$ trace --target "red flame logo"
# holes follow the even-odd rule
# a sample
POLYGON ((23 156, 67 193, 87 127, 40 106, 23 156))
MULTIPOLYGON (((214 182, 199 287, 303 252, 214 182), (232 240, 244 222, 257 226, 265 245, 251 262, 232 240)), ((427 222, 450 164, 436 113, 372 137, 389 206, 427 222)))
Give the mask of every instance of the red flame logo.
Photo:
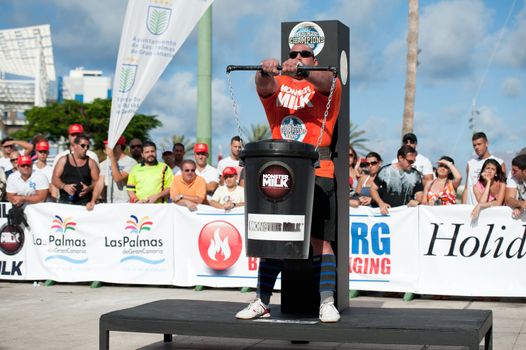
POLYGON ((210 268, 217 270, 224 270, 235 264, 241 254, 242 246, 241 236, 236 228, 230 223, 223 221, 214 221, 205 225, 200 232, 198 240, 199 251, 202 259, 210 268))

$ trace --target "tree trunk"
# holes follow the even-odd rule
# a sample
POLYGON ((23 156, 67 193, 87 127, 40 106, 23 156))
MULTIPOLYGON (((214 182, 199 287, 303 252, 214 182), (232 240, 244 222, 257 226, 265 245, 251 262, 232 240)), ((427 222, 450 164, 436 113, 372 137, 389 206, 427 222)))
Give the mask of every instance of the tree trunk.
POLYGON ((404 109, 402 131, 402 135, 413 131, 415 98, 416 90, 416 75, 418 48, 418 24, 419 20, 418 11, 418 0, 408 0, 409 5, 407 42, 408 46, 407 57, 406 78, 405 91, 404 109))

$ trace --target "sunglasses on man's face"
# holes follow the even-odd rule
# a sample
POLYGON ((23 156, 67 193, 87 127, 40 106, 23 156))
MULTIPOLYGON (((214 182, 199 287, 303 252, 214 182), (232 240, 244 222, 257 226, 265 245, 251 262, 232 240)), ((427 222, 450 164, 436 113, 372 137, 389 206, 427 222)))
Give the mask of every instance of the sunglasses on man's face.
POLYGON ((15 162, 19 159, 17 158, 14 158, 10 159, 10 162, 15 162))
POLYGON ((89 144, 78 144, 81 148, 86 149, 90 148, 89 147, 89 144))
POLYGON ((142 145, 137 145, 139 144, 135 145, 130 145, 130 148, 142 148, 142 145))
POLYGON ((196 171, 196 169, 185 169, 182 171, 186 172, 190 172, 195 173, 196 171))
POLYGON ((290 59, 294 59, 296 58, 298 54, 303 58, 313 57, 314 55, 311 51, 305 50, 301 50, 303 51, 290 51, 288 55, 290 59))
POLYGON ((80 135, 80 133, 73 133, 69 134, 69 136, 76 137, 80 135))

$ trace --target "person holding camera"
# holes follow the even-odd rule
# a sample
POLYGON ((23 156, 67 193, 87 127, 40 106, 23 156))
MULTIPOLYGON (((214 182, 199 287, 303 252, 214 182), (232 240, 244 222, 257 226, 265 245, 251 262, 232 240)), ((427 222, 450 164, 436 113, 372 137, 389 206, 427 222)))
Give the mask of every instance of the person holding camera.
POLYGON ((85 205, 90 201, 93 188, 99 177, 99 168, 96 162, 91 158, 87 156, 87 152, 90 146, 90 140, 86 135, 80 134, 75 138, 73 143, 72 152, 61 157, 58 161, 53 172, 52 183, 60 190, 59 199, 59 203, 81 205, 85 205))

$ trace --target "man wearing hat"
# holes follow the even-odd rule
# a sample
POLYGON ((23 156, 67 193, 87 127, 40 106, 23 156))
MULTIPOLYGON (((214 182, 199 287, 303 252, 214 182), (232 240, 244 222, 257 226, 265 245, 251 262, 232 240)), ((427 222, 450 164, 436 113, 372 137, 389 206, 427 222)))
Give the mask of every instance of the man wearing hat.
POLYGON ((121 136, 113 149, 108 146, 108 140, 104 141, 105 148, 104 151, 108 158, 100 164, 100 176, 94 187, 91 200, 86 206, 87 210, 92 210, 103 191, 106 187, 106 194, 105 198, 107 203, 129 203, 129 197, 126 188, 128 176, 132 169, 137 163, 132 157, 128 156, 124 153, 126 146, 126 140, 124 136, 121 136))
POLYGON ((217 188, 219 184, 219 173, 217 169, 207 163, 209 152, 208 145, 204 143, 196 143, 194 147, 194 155, 195 161, 197 165, 196 174, 204 178, 206 183, 207 198, 209 200, 217 188))
POLYGON ((44 202, 48 196, 49 182, 44 174, 38 171, 33 172, 33 165, 31 157, 26 155, 20 155, 17 160, 18 171, 13 173, 8 179, 6 190, 8 200, 15 206, 25 206, 28 204, 32 204, 44 202))
MULTIPOLYGON (((62 157, 68 154, 72 154, 74 147, 74 142, 76 137, 84 133, 84 127, 80 124, 71 124, 68 129, 68 134, 69 148, 59 153, 55 158, 52 168, 54 169, 58 160, 62 157)), ((98 167, 99 161, 97 154, 90 150, 88 150, 86 155, 90 158, 94 160, 98 167)))
MULTIPOLYGON (((431 162, 428 158, 417 152, 416 159, 412 167, 419 171, 422 177, 422 181, 424 186, 429 181, 433 181, 433 167, 431 162)), ((411 145, 409 146, 413 147, 416 151, 418 142, 417 137, 414 133, 406 133, 402 139, 402 146, 407 145, 411 145)), ((391 163, 395 163, 399 160, 395 159, 391 163)))
POLYGON ((230 210, 237 206, 244 206, 244 191, 243 187, 237 185, 237 177, 238 173, 235 167, 225 167, 222 173, 222 176, 224 181, 224 185, 219 186, 212 197, 210 201, 210 205, 214 207, 219 209, 230 210))
POLYGON ((52 180, 52 167, 47 164, 47 159, 49 155, 49 142, 45 140, 41 140, 36 143, 35 147, 36 155, 36 160, 33 166, 33 170, 42 172, 47 178, 50 184, 52 180))

